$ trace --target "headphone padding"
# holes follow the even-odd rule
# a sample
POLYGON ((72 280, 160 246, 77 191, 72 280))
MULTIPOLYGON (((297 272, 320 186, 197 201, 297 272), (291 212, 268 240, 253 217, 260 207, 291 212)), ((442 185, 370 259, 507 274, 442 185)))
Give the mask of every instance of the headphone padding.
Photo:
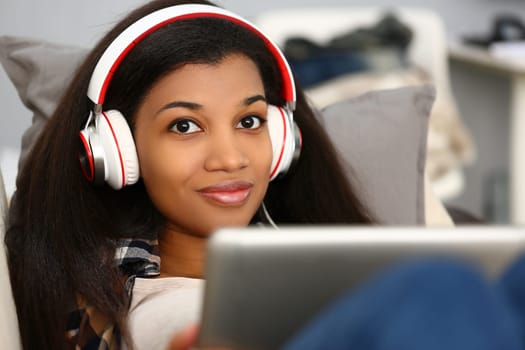
POLYGON ((286 171, 286 167, 284 163, 286 159, 286 146, 287 142, 285 138, 290 137, 286 121, 286 113, 282 108, 272 105, 268 105, 267 118, 268 127, 271 141, 273 154, 270 175, 270 180, 275 179, 281 172, 286 171))
POLYGON ((127 185, 133 184, 137 182, 140 174, 138 158, 132 134, 130 129, 125 119, 119 111, 115 110, 110 110, 102 113, 99 120, 98 128, 103 145, 105 154, 106 174, 106 181, 113 189, 120 189, 127 185))

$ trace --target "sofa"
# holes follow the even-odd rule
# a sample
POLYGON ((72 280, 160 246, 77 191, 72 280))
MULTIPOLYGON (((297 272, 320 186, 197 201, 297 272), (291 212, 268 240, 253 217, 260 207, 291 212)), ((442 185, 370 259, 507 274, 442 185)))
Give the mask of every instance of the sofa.
MULTIPOLYGON (((21 349, 21 346, 18 327, 18 323, 15 306, 12 293, 7 262, 6 250, 3 244, 0 250, 0 310, 3 310, 0 313, 0 344, 3 349, 16 350, 21 349)), ((0 239, 2 243, 4 239, 6 226, 7 200, 1 170, 0 171, 0 239)))

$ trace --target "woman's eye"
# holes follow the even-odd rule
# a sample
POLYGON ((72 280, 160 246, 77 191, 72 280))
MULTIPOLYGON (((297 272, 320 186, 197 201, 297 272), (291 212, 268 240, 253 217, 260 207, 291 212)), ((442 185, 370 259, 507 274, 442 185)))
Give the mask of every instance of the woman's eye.
POLYGON ((244 129, 256 129, 260 128, 262 124, 265 120, 262 119, 262 118, 255 115, 251 115, 243 118, 240 121, 237 125, 237 128, 244 129))
POLYGON ((191 120, 187 119, 183 119, 173 122, 170 126, 170 130, 179 134, 189 134, 201 131, 202 130, 196 123, 191 120))

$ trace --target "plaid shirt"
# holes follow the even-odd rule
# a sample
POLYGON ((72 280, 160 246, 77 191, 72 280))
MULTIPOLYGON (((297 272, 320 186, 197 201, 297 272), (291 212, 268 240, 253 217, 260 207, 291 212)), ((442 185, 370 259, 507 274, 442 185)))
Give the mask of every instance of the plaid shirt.
MULTIPOLYGON (((77 300, 77 309, 69 314, 66 332, 66 343, 68 349, 83 350, 113 350, 120 349, 121 343, 121 335, 118 328, 101 312, 88 304, 81 296, 77 300)), ((160 258, 158 248, 158 241, 154 241, 133 239, 124 239, 119 241, 115 256, 115 262, 127 279, 125 286, 127 291, 131 294, 135 277, 154 277, 160 275, 160 258)))

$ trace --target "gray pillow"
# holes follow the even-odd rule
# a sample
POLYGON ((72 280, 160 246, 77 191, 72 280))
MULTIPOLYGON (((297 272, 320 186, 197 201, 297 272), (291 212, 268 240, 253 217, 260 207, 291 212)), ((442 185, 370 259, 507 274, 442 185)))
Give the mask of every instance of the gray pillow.
MULTIPOLYGON (((381 222, 386 224, 405 225, 425 224, 423 171, 425 164, 427 124, 435 93, 431 86, 424 86, 372 92, 328 107, 323 110, 321 118, 344 160, 351 165, 358 183, 357 187, 369 208, 381 222)), ((45 122, 53 112, 75 69, 86 54, 86 49, 64 46, 33 39, 10 37, 0 37, 0 61, 16 88, 24 104, 34 113, 32 126, 23 135, 20 165, 22 164, 36 137, 45 122)))
POLYGON ((21 100, 26 107, 33 112, 32 125, 27 129, 22 137, 22 143, 19 166, 23 163, 44 125, 55 109, 58 101, 70 81, 75 70, 83 58, 87 54, 87 50, 74 47, 55 44, 36 39, 7 36, 0 36, 0 62, 4 68, 9 78, 16 88, 21 100))
POLYGON ((387 90, 374 91, 328 106, 321 111, 320 117, 348 170, 356 180, 355 184, 365 202, 372 212, 382 223, 398 225, 425 224, 424 191, 424 173, 426 158, 427 127, 430 113, 435 97, 435 88, 430 85, 424 85, 387 90))

